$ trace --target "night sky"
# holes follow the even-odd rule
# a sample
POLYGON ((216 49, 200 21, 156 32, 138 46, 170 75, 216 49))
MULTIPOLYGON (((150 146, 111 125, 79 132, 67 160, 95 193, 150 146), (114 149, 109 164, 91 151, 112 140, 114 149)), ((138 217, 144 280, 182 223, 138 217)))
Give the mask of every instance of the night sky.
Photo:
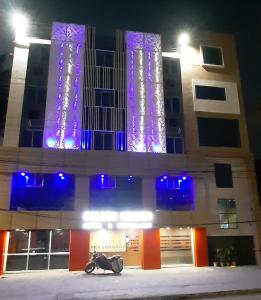
POLYGON ((236 38, 240 70, 251 146, 256 158, 261 158, 261 1, 236 1, 232 0, 222 1, 204 1, 146 0, 124 0, 120 1, 106 0, 51 0, 0 0, 0 53, 12 53, 12 46, 13 34, 9 18, 10 14, 17 9, 28 14, 32 22, 46 26, 50 25, 52 21, 59 21, 93 25, 97 27, 105 27, 113 29, 126 29, 150 32, 164 32, 175 28, 179 30, 184 29, 192 32, 198 29, 202 29, 211 31, 232 33, 236 38))

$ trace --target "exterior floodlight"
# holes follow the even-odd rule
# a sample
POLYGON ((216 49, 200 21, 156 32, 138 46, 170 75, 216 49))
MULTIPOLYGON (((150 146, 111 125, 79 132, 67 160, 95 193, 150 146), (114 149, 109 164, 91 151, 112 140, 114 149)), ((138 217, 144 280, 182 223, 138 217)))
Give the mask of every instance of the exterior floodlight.
POLYGON ((21 176, 25 176, 26 175, 25 172, 21 172, 20 174, 21 176))
POLYGON ((13 26, 15 29, 15 42, 23 44, 27 44, 29 42, 26 42, 26 32, 28 28, 29 23, 27 18, 23 15, 20 13, 14 13, 12 17, 12 22, 13 26))
POLYGON ((183 32, 183 33, 180 34, 178 39, 178 43, 182 46, 185 46, 189 44, 190 38, 188 33, 183 32))

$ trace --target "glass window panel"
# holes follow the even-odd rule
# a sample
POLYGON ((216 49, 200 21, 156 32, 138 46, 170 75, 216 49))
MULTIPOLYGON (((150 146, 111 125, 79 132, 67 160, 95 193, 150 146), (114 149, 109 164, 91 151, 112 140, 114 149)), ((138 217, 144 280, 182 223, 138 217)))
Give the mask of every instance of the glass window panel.
POLYGON ((48 255, 29 255, 29 259, 28 270, 41 270, 48 269, 48 255))
POLYGON ((167 153, 174 153, 174 139, 172 138, 168 138, 166 139, 167 149, 167 153))
POLYGON ((233 186, 233 182, 231 165, 229 164, 214 163, 215 171, 216 187, 228 188, 232 188, 233 186))
POLYGON ((95 92, 95 106, 101 106, 101 99, 102 93, 101 95, 101 90, 96 89, 95 92))
POLYGON ((23 147, 31 147, 32 145, 32 131, 27 130, 23 130, 22 133, 21 141, 20 142, 20 146, 23 147))
POLYGON ((225 199, 218 199, 218 208, 219 212, 226 212, 227 210, 227 200, 225 199))
POLYGON ((52 233, 51 252, 69 252, 69 231, 67 230, 53 230, 52 233))
POLYGON ((167 118, 166 121, 167 127, 169 127, 174 128, 178 126, 178 120, 175 118, 167 118))
POLYGON ((111 133, 105 133, 104 136, 104 150, 113 150, 113 134, 111 133))
POLYGON ((108 107, 112 107, 113 105, 113 91, 103 91, 102 94, 102 106, 108 107))
POLYGON ((42 147, 43 133, 42 131, 34 131, 34 134, 33 147, 40 147, 38 148, 42 147))
POLYGON ((221 48, 205 46, 202 46, 203 60, 205 65, 206 64, 218 65, 222 66, 223 64, 222 53, 221 48))
POLYGON ((29 232, 27 231, 11 231, 10 233, 9 240, 8 253, 24 253, 28 252, 28 246, 29 232))
POLYGON ((111 109, 106 109, 106 130, 110 130, 112 129, 111 122, 111 112, 112 114, 111 109))
MULTIPOLYGON (((228 223, 228 215, 226 214, 219 214, 219 216, 220 226, 225 224, 226 225, 228 225, 229 221, 228 223)), ((225 227, 227 228, 229 226, 225 227)))
POLYGON ((237 215, 235 214, 228 214, 229 228, 237 228, 237 222, 236 224, 237 220, 237 215))
POLYGON ((235 200, 231 199, 229 200, 227 200, 227 206, 229 210, 232 210, 232 213, 236 208, 236 204, 235 200))
POLYGON ((228 228, 229 225, 227 224, 229 224, 228 215, 226 214, 219 214, 220 226, 220 228, 228 228))
POLYGON ((50 269, 68 269, 68 263, 69 255, 51 255, 50 258, 50 269))
POLYGON ((106 52, 106 66, 111 67, 113 67, 113 54, 115 53, 111 52, 106 52))
POLYGON ((206 86, 202 86, 196 85, 195 87, 196 93, 196 97, 197 99, 210 100, 225 101, 226 99, 226 97, 225 88, 221 87, 206 86))
POLYGON ((103 150, 103 134, 100 132, 94 132, 94 149, 97 150, 103 150))
POLYGON ((10 255, 7 256, 6 271, 19 271, 26 270, 27 260, 27 255, 22 255, 16 256, 10 255))
POLYGON ((180 138, 176 138, 174 139, 175 147, 175 153, 182 154, 183 152, 183 140, 180 138))
POLYGON ((49 247, 50 231, 48 230, 38 230, 36 231, 31 231, 30 250, 31 253, 44 253, 49 252, 49 247))

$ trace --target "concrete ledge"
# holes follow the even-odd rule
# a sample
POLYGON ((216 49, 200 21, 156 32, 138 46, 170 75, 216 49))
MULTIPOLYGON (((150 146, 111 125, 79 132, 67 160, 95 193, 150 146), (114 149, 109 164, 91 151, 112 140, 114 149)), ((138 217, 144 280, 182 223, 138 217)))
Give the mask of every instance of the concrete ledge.
MULTIPOLYGON (((185 294, 169 295, 149 296, 133 297, 126 294, 122 298, 122 295, 117 296, 117 295, 113 296, 111 293, 108 297, 104 297, 94 296, 93 300, 96 299, 111 299, 124 300, 128 299, 129 300, 133 299, 138 300, 180 300, 192 299, 213 298, 219 297, 236 296, 260 294, 261 294, 261 288, 254 289, 231 290, 225 291, 209 292, 195 293, 185 294)), ((57 295, 56 300, 89 300, 90 296, 87 292, 82 293, 78 293, 62 294, 57 295)))

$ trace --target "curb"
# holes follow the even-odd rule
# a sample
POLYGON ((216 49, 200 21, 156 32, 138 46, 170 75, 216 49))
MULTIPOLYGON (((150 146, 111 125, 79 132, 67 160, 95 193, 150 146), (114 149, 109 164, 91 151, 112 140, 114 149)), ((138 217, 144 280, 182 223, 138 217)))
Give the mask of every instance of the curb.
POLYGON ((230 296, 251 295, 252 295, 261 293, 261 288, 254 288, 254 289, 234 290, 223 291, 211 292, 193 293, 189 294, 185 294, 156 296, 141 297, 121 298, 117 298, 117 300, 124 300, 128 299, 129 300, 133 299, 140 300, 149 300, 147 299, 154 300, 175 300, 180 299, 182 300, 191 299, 212 298, 230 296))

